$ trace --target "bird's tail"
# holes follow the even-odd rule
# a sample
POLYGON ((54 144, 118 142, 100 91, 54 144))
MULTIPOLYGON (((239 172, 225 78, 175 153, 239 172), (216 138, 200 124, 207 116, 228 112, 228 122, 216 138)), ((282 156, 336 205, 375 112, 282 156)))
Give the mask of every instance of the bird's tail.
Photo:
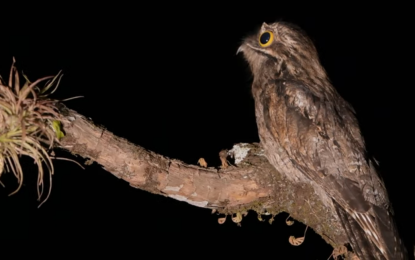
POLYGON ((356 213, 352 214, 348 213, 335 202, 334 202, 339 217, 348 237, 353 250, 360 260, 390 260, 394 259, 399 260, 404 260, 408 259, 408 255, 399 237, 396 226, 392 217, 386 211, 375 206, 372 208, 374 215, 374 219, 367 219, 371 217, 364 213, 356 213), (377 223, 374 225, 371 223, 377 223))

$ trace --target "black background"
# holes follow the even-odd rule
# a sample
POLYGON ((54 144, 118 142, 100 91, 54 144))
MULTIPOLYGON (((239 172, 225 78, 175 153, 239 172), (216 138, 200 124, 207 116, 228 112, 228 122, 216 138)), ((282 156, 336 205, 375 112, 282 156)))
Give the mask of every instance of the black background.
MULTIPOLYGON (((7 80, 13 55, 16 59, 19 71, 23 70, 31 80, 63 71, 64 77, 53 98, 62 99, 81 95, 85 98, 65 102, 69 106, 115 134, 155 152, 193 164, 202 156, 212 165, 219 165, 218 151, 239 142, 257 142, 258 138, 250 89, 251 77, 249 69, 242 56, 235 54, 243 38, 257 29, 263 22, 286 21, 296 23, 305 30, 316 44, 322 62, 336 88, 355 108, 368 149, 380 162, 383 176, 396 212, 397 222, 407 245, 413 244, 414 214, 409 210, 413 207, 412 162, 412 91, 413 63, 411 18, 404 12, 408 7, 376 6, 377 10, 371 9, 364 10, 359 6, 305 6, 295 3, 291 6, 265 1, 248 5, 240 3, 229 7, 217 4, 139 4, 123 5, 114 3, 91 6, 72 5, 27 7, 12 18, 4 20, 0 56, 0 74, 7 80)), ((7 188, 0 188, 1 234, 9 239, 55 239, 122 240, 135 241, 142 252, 150 251, 149 245, 176 248, 157 252, 169 255, 184 253, 192 245, 200 247, 200 253, 216 256, 226 255, 272 257, 279 259, 301 259, 327 259, 332 249, 309 229, 304 245, 295 248, 287 242, 290 235, 301 236, 305 227, 298 223, 291 227, 285 227, 286 214, 278 215, 273 225, 258 221, 252 211, 239 227, 230 221, 220 226, 211 211, 132 188, 95 164, 83 170, 67 161, 55 161, 56 170, 51 197, 41 208, 36 198, 36 169, 30 160, 24 159, 26 179, 20 193, 7 197, 18 185, 9 173, 3 174, 2 181, 7 188)), ((59 155, 74 158, 82 163, 82 159, 60 151, 59 155)))

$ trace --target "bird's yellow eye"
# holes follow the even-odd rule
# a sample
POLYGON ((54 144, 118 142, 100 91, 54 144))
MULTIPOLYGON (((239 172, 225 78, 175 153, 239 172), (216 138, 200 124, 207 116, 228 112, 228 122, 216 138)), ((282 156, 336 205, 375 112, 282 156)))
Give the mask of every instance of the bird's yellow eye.
POLYGON ((259 42, 262 47, 266 47, 270 45, 273 41, 274 37, 272 32, 268 31, 265 31, 265 32, 261 34, 259 38, 259 42))

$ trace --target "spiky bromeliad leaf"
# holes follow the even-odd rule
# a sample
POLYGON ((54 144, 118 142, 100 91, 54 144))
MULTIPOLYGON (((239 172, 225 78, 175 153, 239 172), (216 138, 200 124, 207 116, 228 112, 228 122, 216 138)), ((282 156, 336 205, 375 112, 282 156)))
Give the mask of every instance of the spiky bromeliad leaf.
POLYGON ((18 182, 18 188, 9 195, 15 194, 21 188, 23 181, 23 171, 19 161, 20 155, 25 155, 30 157, 34 160, 38 167, 38 195, 40 200, 43 193, 45 184, 44 179, 44 164, 49 172, 49 191, 47 196, 39 206, 43 204, 49 196, 51 189, 51 177, 54 173, 54 169, 51 161, 52 157, 48 153, 45 144, 52 148, 54 143, 59 143, 59 141, 64 135, 61 124, 62 118, 56 105, 58 101, 47 98, 50 93, 48 93, 51 88, 53 93, 59 84, 62 75, 60 71, 56 76, 42 78, 32 82, 24 74, 23 76, 26 82, 20 87, 20 77, 15 65, 14 58, 9 79, 8 84, 0 77, 0 178, 3 170, 14 174, 18 182), (39 87, 39 84, 48 79, 53 79, 43 87, 39 87))

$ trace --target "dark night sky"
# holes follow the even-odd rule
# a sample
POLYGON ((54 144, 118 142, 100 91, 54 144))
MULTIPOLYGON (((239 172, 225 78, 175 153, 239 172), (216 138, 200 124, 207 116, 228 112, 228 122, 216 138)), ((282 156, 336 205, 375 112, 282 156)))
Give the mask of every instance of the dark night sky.
MULTIPOLYGON (((405 7, 378 6, 379 10, 370 12, 354 6, 344 6, 317 12, 305 7, 300 11, 293 11, 300 6, 289 7, 262 2, 256 7, 227 7, 219 5, 167 6, 159 4, 153 7, 113 6, 86 7, 62 6, 49 13, 27 12, 14 19, 23 19, 13 25, 4 26, 0 56, 0 74, 7 79, 13 55, 17 58, 18 69, 24 71, 31 79, 56 74, 61 68, 65 76, 54 98, 61 99, 81 95, 86 98, 66 102, 67 106, 78 111, 115 134, 155 152, 193 164, 202 156, 211 164, 219 165, 218 151, 239 142, 257 142, 258 138, 250 89, 251 78, 248 66, 236 51, 244 36, 258 28, 262 23, 282 20, 296 23, 308 33, 317 46, 321 60, 335 86, 344 98, 354 106, 369 150, 380 162, 383 175, 393 203, 401 232, 407 243, 412 243, 414 226, 410 221, 415 216, 404 205, 414 198, 410 177, 410 169, 412 141, 409 136, 413 116, 409 114, 410 79, 413 74, 409 48, 413 46, 409 40, 409 19, 404 13, 405 7)), ((149 245, 156 243, 164 248, 171 246, 183 250, 200 239, 203 252, 217 252, 207 249, 221 247, 225 255, 249 246, 250 251, 257 251, 261 257, 289 252, 292 259, 326 259, 332 250, 310 230, 302 247, 294 247, 288 244, 288 237, 301 235, 305 227, 298 223, 289 228, 284 225, 285 214, 281 214, 272 225, 258 222, 252 211, 239 228, 229 221, 223 225, 217 224, 217 215, 211 215, 210 211, 132 188, 95 164, 82 170, 70 162, 57 161, 51 197, 39 210, 36 198, 36 172, 29 160, 24 160, 27 178, 21 191, 14 196, 6 197, 17 185, 8 173, 1 178, 7 186, 0 189, 0 207, 3 236, 15 239, 83 237, 111 240, 134 236, 148 238, 138 246, 143 250, 149 245)), ((61 151, 60 156, 74 157, 61 151)))

